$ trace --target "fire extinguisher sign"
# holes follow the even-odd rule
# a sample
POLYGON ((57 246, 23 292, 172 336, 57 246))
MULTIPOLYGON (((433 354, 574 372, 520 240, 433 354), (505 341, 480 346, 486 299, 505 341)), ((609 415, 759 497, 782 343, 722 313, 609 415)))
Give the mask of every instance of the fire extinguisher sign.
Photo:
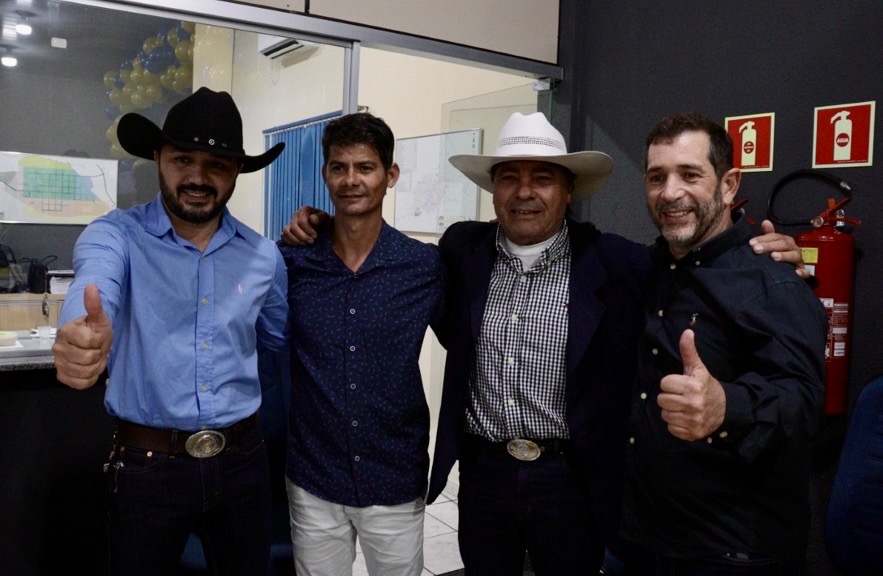
POLYGON ((744 172, 773 171, 773 150, 775 113, 769 113, 745 116, 726 117, 725 122, 725 127, 733 142, 733 166, 739 168, 744 172))
POLYGON ((875 115, 875 101, 819 107, 815 108, 813 152, 813 168, 854 166, 871 166, 873 162, 873 146, 875 115))

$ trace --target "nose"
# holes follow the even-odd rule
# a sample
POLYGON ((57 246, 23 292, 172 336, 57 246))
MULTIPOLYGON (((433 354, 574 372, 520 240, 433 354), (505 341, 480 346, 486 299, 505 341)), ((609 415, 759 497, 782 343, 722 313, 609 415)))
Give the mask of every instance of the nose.
POLYGON ((192 162, 187 168, 187 177, 186 179, 188 183, 196 185, 201 185, 207 182, 207 167, 201 162, 192 162))
POLYGON ((345 185, 352 185, 356 184, 357 178, 357 172, 356 167, 350 165, 345 171, 342 178, 342 183, 345 185))
POLYGON ((517 198, 524 199, 529 199, 533 197, 535 192, 533 187, 531 184, 531 179, 528 177, 521 177, 517 185, 517 188, 515 194, 517 198))
POLYGON ((665 180, 659 187, 659 197, 664 200, 671 201, 680 198, 683 192, 683 188, 681 185, 680 179, 672 175, 668 175, 665 180))

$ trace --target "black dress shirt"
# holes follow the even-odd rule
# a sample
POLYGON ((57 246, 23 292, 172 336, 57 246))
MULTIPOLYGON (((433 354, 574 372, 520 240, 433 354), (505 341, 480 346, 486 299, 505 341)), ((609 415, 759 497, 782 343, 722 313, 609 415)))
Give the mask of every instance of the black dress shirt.
POLYGON ((632 407, 626 462, 626 491, 622 531, 624 538, 670 558, 695 558, 738 552, 803 561, 809 524, 807 441, 816 429, 823 412, 826 316, 820 301, 789 265, 774 262, 766 255, 755 255, 747 242, 753 233, 742 220, 720 235, 676 261, 672 257, 664 240, 657 241, 654 257, 654 274, 646 309, 646 328, 641 344, 639 375, 632 407), (695 330, 697 351, 710 373, 720 381, 726 394, 726 420, 710 437, 692 442, 678 439, 668 431, 657 402, 662 376, 683 373, 678 340, 688 326, 695 330))

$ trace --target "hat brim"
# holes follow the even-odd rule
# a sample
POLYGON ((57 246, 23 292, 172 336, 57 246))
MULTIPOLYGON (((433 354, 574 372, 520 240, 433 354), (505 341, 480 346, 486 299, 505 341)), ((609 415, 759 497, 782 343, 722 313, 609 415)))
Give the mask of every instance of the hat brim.
POLYGON ((573 202, 587 199, 600 190, 612 171, 613 159, 603 152, 593 151, 585 151, 556 156, 540 156, 534 155, 508 156, 456 155, 449 158, 449 162, 473 182, 489 192, 493 192, 493 183, 491 177, 491 170, 493 166, 504 162, 526 160, 546 162, 565 167, 576 176, 572 198, 573 202))
POLYGON ((284 143, 280 142, 262 154, 255 156, 248 156, 244 152, 225 150, 212 145, 177 140, 166 136, 154 122, 136 113, 128 113, 120 118, 117 128, 117 135, 121 146, 129 153, 137 157, 154 160, 154 151, 169 143, 184 150, 194 150, 207 152, 220 156, 229 157, 239 160, 243 165, 241 172, 245 173, 257 171, 267 166, 279 156, 284 148, 284 143))

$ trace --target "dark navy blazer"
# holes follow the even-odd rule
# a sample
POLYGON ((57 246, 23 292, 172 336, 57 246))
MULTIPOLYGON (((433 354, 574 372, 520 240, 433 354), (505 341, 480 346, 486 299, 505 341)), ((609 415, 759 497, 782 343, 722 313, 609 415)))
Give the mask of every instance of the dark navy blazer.
MULTIPOLYGON (((609 540, 614 537, 618 524, 624 450, 631 389, 636 375, 638 342, 643 322, 643 299, 651 268, 649 248, 611 234, 602 234, 591 224, 568 221, 572 255, 567 346, 566 416, 577 459, 584 470, 591 503, 600 529, 609 540)), ((496 223, 463 222, 451 226, 438 242, 448 271, 446 307, 443 325, 433 327, 447 352, 442 400, 427 502, 432 503, 442 490, 462 445, 469 378, 486 302, 491 273, 496 257, 496 223)))

